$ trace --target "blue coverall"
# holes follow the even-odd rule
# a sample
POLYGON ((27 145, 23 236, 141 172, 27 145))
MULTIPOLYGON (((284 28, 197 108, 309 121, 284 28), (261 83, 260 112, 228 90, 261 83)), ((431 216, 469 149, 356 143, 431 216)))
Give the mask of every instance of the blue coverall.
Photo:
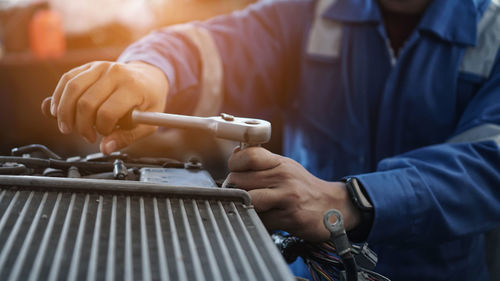
MULTIPOLYGON (((374 219, 368 242, 380 257, 376 271, 395 280, 488 280, 484 254, 484 232, 500 225, 500 148, 494 137, 471 139, 458 136, 474 130, 479 136, 486 123, 495 128, 500 124, 500 7, 496 0, 433 0, 397 58, 391 50, 377 2, 373 0, 292 1, 260 2, 242 11, 203 22, 191 23, 197 28, 207 30, 214 40, 223 66, 223 112, 265 118, 279 111, 284 121, 283 154, 297 161, 317 177, 332 181, 348 176, 354 176, 361 182, 374 207, 374 219)), ((191 113, 200 93, 202 60, 200 50, 182 31, 167 28, 152 33, 128 48, 120 57, 120 61, 141 60, 160 67, 168 78, 171 88, 166 110, 175 113, 191 113)))

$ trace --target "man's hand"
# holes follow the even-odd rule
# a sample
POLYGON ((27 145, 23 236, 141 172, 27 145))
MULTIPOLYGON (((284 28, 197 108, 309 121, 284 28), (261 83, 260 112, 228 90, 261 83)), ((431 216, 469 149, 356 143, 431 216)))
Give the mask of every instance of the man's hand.
POLYGON ((153 126, 139 125, 131 130, 122 130, 116 128, 118 122, 126 113, 135 108, 144 111, 156 111, 163 112, 169 87, 167 79, 161 70, 154 66, 140 62, 123 63, 109 62, 92 62, 71 70, 62 76, 53 94, 50 111, 53 116, 57 117, 59 130, 64 134, 68 134, 73 131, 79 134, 90 143, 96 142, 96 131, 105 136, 100 143, 100 150, 107 154, 122 148, 141 138, 153 133, 157 129, 153 126))
POLYGON ((229 168, 231 172, 226 183, 248 191, 252 199, 252 203, 266 227, 270 230, 284 230, 310 241, 324 241, 328 239, 330 234, 323 224, 323 216, 326 211, 333 208, 338 209, 344 215, 344 223, 347 230, 354 228, 360 222, 360 212, 352 205, 344 183, 324 181, 314 176, 294 160, 272 153, 260 147, 250 147, 243 150, 236 149, 229 160, 229 168))

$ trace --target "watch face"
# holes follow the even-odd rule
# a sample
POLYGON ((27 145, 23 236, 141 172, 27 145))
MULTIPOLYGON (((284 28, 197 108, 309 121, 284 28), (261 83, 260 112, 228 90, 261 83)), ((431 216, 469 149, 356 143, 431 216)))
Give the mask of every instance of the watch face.
POLYGON ((358 207, 363 210, 369 210, 373 209, 373 206, 366 196, 361 187, 357 179, 356 178, 352 178, 348 180, 347 184, 348 184, 352 187, 353 191, 353 196, 356 196, 355 200, 359 205, 358 207))

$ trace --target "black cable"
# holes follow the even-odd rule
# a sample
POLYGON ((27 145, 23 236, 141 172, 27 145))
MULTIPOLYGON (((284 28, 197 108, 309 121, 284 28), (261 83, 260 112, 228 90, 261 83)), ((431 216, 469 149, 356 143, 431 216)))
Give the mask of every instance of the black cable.
POLYGON ((347 281, 358 281, 358 271, 356 263, 354 257, 351 252, 347 255, 341 256, 342 262, 344 266, 346 273, 346 277, 347 281))
MULTIPOLYGON (((32 158, 28 158, 12 156, 0 156, 0 164, 7 163, 15 163, 22 164, 29 168, 40 169, 44 169, 49 168, 67 170, 72 166, 76 167, 83 173, 96 173, 113 171, 114 167, 113 162, 92 162, 80 161, 70 162, 63 160, 52 159, 32 158)), ((128 168, 157 167, 153 165, 133 164, 127 164, 128 168)))
POLYGON ((62 158, 58 155, 49 149, 45 146, 40 144, 30 144, 32 145, 28 145, 20 147, 13 148, 11 151, 11 155, 14 156, 21 156, 24 154, 35 152, 40 152, 49 158, 61 160, 62 158))

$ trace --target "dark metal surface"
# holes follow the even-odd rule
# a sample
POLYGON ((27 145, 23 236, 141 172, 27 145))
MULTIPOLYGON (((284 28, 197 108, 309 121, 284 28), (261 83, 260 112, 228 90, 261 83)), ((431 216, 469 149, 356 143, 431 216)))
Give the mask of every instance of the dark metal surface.
POLYGON ((170 185, 181 186, 188 186, 211 187, 217 188, 217 185, 207 171, 203 170, 195 169, 184 169, 162 168, 142 168, 140 171, 140 182, 146 182, 161 183, 170 185))
POLYGON ((284 261, 272 242, 250 203, 248 194, 240 190, 227 190, 216 188, 175 187, 148 183, 102 180, 33 177, 29 176, 0 176, 0 280, 294 280, 284 261))

